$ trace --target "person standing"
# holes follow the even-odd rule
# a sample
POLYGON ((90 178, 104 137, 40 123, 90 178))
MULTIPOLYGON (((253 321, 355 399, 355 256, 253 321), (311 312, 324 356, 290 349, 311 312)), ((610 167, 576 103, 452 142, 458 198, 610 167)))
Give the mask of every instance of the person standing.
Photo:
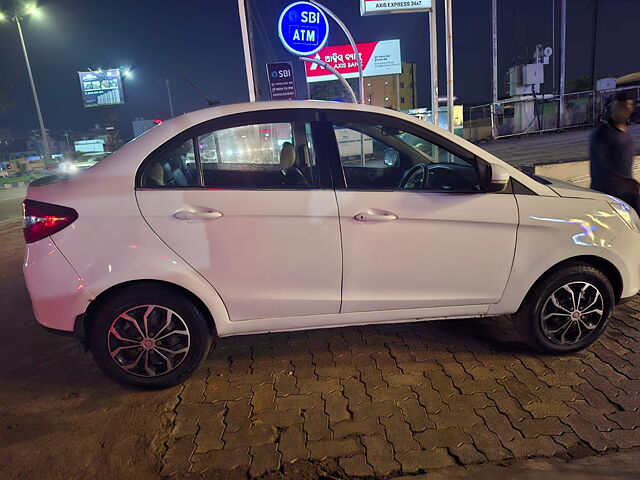
POLYGON ((633 137, 628 130, 628 123, 635 110, 636 102, 630 91, 619 91, 613 98, 607 117, 599 126, 595 128, 590 137, 590 156, 591 188, 616 197, 628 203, 640 214, 640 183, 634 179, 632 171, 635 152, 633 137))

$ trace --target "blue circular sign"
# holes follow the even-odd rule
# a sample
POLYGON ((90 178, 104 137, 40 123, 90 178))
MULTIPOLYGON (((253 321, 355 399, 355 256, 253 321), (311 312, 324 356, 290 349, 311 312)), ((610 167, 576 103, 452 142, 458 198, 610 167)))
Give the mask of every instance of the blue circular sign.
POLYGON ((300 1, 289 5, 283 11, 279 19, 278 26, 278 31, 280 39, 284 47, 290 52, 296 55, 303 56, 309 56, 315 54, 325 46, 328 40, 329 32, 329 24, 326 15, 320 8, 313 4, 305 1, 300 1))

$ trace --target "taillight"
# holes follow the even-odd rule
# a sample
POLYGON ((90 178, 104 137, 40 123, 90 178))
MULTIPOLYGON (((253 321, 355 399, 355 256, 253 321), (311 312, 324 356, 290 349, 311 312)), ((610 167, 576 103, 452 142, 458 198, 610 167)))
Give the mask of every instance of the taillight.
POLYGON ((75 221, 78 217, 77 212, 72 208, 26 199, 23 202, 23 231, 26 243, 32 243, 54 234, 60 231, 75 221))

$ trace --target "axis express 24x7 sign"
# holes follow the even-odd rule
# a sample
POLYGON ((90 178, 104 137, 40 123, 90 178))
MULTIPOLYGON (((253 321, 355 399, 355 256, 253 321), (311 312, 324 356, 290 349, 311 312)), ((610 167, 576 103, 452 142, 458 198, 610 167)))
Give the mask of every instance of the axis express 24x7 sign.
POLYGON ((422 12, 429 11, 432 7, 432 0, 389 0, 385 1, 377 0, 361 0, 361 16, 378 14, 393 13, 399 13, 422 12))
MULTIPOLYGON (((365 77, 372 76, 396 74, 402 73, 400 39, 357 44, 362 62, 363 73, 365 77)), ((346 78, 353 78, 358 77, 358 65, 351 45, 341 45, 337 46, 329 46, 321 49, 314 57, 325 62, 334 68, 346 78)), ((330 72, 317 64, 305 63, 307 82, 316 82, 336 80, 335 76, 330 72)))

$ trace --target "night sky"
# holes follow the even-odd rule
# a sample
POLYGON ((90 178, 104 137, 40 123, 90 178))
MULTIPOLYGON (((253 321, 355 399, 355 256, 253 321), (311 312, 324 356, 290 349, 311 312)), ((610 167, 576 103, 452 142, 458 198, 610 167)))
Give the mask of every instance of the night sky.
MULTIPOLYGON (((137 1, 52 0, 39 2, 46 17, 25 19, 23 27, 46 126, 54 130, 64 129, 85 130, 104 120, 102 109, 84 109, 76 71, 88 68, 128 66, 135 77, 125 80, 126 104, 117 108, 123 136, 131 135, 130 121, 135 117, 168 118, 169 109, 164 79, 171 78, 175 114, 205 107, 205 102, 180 75, 187 75, 212 98, 227 103, 243 102, 248 99, 236 0, 137 1)), ((489 102, 491 97, 491 51, 490 0, 454 0, 455 93, 464 104, 489 102)), ((349 25, 357 42, 400 38, 403 60, 418 62, 418 99, 421 106, 430 106, 427 14, 408 14, 359 17, 359 0, 325 0, 325 4, 349 25)), ((504 90, 503 74, 514 61, 524 62, 531 57, 537 43, 552 46, 552 0, 499 0, 499 83, 501 97, 504 90)), ((640 70, 639 51, 640 0, 600 0, 596 76, 621 75, 640 70)), ((11 84, 10 95, 15 104, 8 112, 0 115, 0 128, 24 130, 37 128, 37 120, 15 23, 4 22, 0 24, 0 81, 11 84)), ((265 62, 292 61, 296 68, 300 96, 306 93, 303 65, 280 45, 276 31, 277 17, 289 0, 252 0, 257 51, 257 69, 261 80, 264 98, 268 97, 265 62)), ((593 11, 594 0, 568 0, 567 80, 590 73, 593 11)), ((445 94, 445 66, 443 0, 437 0, 439 9, 440 93, 445 94)), ((348 43, 339 29, 333 22, 329 44, 348 43)), ((559 40, 560 0, 556 0, 557 15, 555 61, 559 60, 559 40)), ((545 70, 547 92, 552 90, 552 68, 550 64, 545 70)), ((0 9, 12 9, 14 2, 0 0, 0 9)))

